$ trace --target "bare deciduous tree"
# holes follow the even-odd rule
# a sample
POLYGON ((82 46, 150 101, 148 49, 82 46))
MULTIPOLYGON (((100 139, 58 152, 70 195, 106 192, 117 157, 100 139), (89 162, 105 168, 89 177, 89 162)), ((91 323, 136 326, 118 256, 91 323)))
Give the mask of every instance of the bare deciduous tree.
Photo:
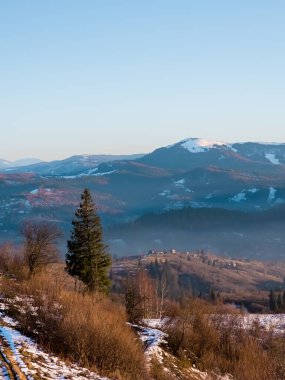
POLYGON ((154 281, 150 277, 146 269, 139 267, 132 278, 129 278, 127 283, 125 297, 126 295, 126 307, 129 318, 135 320, 143 318, 151 318, 155 314, 156 304, 156 296, 155 292, 154 281))
POLYGON ((169 290, 165 273, 162 273, 161 278, 159 278, 156 282, 156 311, 157 317, 161 319, 164 312, 164 308, 167 295, 169 290))
POLYGON ((59 229, 55 225, 47 223, 37 223, 29 221, 24 224, 22 231, 23 236, 25 240, 24 257, 27 265, 29 269, 30 276, 48 264, 57 262, 59 258, 59 253, 55 243, 58 238, 62 235, 59 229))

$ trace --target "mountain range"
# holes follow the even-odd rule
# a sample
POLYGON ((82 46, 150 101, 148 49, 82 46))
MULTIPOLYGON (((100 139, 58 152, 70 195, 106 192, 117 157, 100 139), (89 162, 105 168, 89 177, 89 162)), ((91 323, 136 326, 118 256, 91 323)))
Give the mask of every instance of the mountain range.
MULTIPOLYGON (((275 254, 279 256, 283 253, 283 235, 279 232, 284 219, 277 217, 283 213, 285 198, 285 144, 248 142, 231 144, 195 138, 189 138, 169 146, 159 148, 150 153, 127 156, 90 155, 74 156, 61 161, 41 162, 15 167, 0 167, 0 238, 4 240, 16 236, 23 221, 32 218, 42 219, 56 222, 68 233, 72 217, 79 202, 80 193, 86 186, 92 191, 107 232, 108 240, 113 253, 130 254, 135 250, 144 250, 151 247, 154 241, 163 248, 167 244, 189 246, 195 241, 195 247, 202 245, 221 252, 230 253, 231 238, 241 239, 239 234, 247 235, 247 221, 264 216, 266 225, 268 210, 274 209, 278 221, 274 228, 270 226, 271 235, 266 239, 274 239, 275 254), (212 237, 208 239, 205 235, 199 239, 200 231, 196 230, 195 240, 188 238, 193 216, 186 212, 182 219, 184 223, 178 231, 180 238, 169 240, 168 228, 163 234, 155 234, 169 217, 176 219, 180 212, 189 209, 195 210, 197 221, 202 217, 209 223, 208 232, 212 237), (219 214, 224 216, 218 227, 221 233, 226 229, 230 235, 224 240, 222 234, 219 240, 213 231, 218 230, 213 223, 219 214), (148 218, 148 224, 138 222, 147 214, 157 214, 161 217, 148 218), (239 227, 232 222, 236 217, 244 232, 238 233, 239 227), (137 237, 139 244, 135 247, 131 233, 137 237), (151 236, 145 235, 146 230, 154 231, 151 236), (243 218, 244 213, 254 217, 243 218), (136 225, 135 231, 130 226, 136 225), (119 235, 118 230, 124 238, 119 235)), ((239 255, 251 255, 251 251, 248 247, 243 249, 239 241, 239 255)), ((253 256, 258 253, 251 243, 253 256)), ((272 214, 269 219, 272 223, 272 214)))
POLYGON ((26 166, 31 165, 42 162, 42 161, 36 158, 24 158, 26 159, 21 159, 14 161, 9 161, 2 159, 0 159, 0 170, 10 169, 10 168, 26 166))

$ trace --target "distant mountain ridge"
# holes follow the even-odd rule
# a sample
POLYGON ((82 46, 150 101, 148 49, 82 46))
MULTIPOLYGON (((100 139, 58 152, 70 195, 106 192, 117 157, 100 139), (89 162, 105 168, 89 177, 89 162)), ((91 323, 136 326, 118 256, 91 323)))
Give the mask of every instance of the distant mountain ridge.
POLYGON ((17 167, 21 167, 39 163, 44 161, 36 158, 24 158, 14 161, 9 161, 2 159, 0 159, 0 169, 4 169, 17 167))
POLYGON ((236 169, 250 166, 257 169, 262 164, 285 165, 285 144, 271 143, 257 143, 253 142, 239 143, 234 143, 230 144, 221 142, 212 142, 207 140, 196 138, 189 138, 169 146, 160 148, 149 154, 144 156, 140 161, 157 166, 166 167, 174 169, 191 169, 197 167, 206 167, 210 165, 214 165, 218 167, 236 169))
POLYGON ((1 165, 1 160, 0 163, 0 171, 7 172, 7 168, 10 173, 32 173, 42 175, 56 176, 71 175, 81 174, 84 170, 88 170, 96 168, 100 164, 106 162, 118 160, 131 160, 139 158, 144 154, 124 155, 84 155, 78 155, 72 156, 62 160, 57 160, 46 162, 40 160, 36 160, 30 162, 27 160, 19 160, 12 163, 5 164, 1 165))
MULTIPOLYGON (((169 146, 159 148, 146 155, 117 156, 87 155, 74 156, 63 160, 37 163, 32 165, 0 170, 0 238, 4 239, 18 230, 25 219, 36 218, 57 222, 66 232, 70 230, 70 221, 79 201, 82 190, 86 187, 91 190, 105 226, 127 223, 149 213, 160 213, 187 208, 210 209, 223 209, 235 212, 258 212, 280 207, 285 203, 285 144, 265 143, 224 143, 202 139, 193 138, 183 140, 169 146)), ((228 213, 228 223, 232 223, 233 213, 228 213)))
POLYGON ((46 162, 34 158, 18 160, 13 162, 4 160, 0 160, 0 170, 5 172, 7 168, 14 173, 33 173, 41 175, 53 175, 58 176, 72 174, 79 174, 90 169, 99 168, 99 164, 115 161, 136 161, 157 167, 181 170, 202 167, 214 166, 233 169, 241 168, 248 165, 254 166, 258 168, 260 164, 285 165, 285 143, 240 142, 236 143, 229 143, 198 138, 188 138, 168 146, 159 148, 148 154, 118 155, 78 155, 69 157, 65 159, 46 162))

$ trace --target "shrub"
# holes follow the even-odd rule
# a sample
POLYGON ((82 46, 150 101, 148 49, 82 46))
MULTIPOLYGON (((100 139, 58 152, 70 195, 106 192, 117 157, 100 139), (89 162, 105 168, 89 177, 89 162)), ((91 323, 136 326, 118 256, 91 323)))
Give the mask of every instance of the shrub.
POLYGON ((122 306, 112 303, 110 299, 101 295, 81 294, 61 287, 52 279, 48 273, 43 273, 19 284, 10 284, 9 294, 11 295, 11 286, 18 295, 10 304, 10 313, 14 315, 20 323, 25 333, 33 335, 40 344, 50 351, 59 355, 63 358, 76 362, 93 370, 97 370, 102 374, 123 380, 143 380, 147 379, 144 366, 144 358, 142 348, 135 334, 126 323, 126 317, 122 306), (21 291, 21 297, 18 296, 21 291))
POLYGON ((215 373, 229 373, 233 375, 235 380, 280 380, 284 378, 284 364, 285 346, 282 338, 275 337, 269 332, 264 332, 256 322, 251 330, 245 330, 240 321, 239 315, 235 314, 231 315, 219 314, 219 310, 215 307, 199 300, 188 300, 180 309, 167 328, 169 346, 172 352, 182 360, 186 358, 197 365, 200 370, 207 371, 212 371, 215 373))

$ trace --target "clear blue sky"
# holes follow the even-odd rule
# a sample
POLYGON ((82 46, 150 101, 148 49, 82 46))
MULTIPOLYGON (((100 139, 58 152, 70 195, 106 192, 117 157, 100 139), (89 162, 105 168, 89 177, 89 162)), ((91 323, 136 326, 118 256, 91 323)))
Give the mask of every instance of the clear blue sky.
POLYGON ((198 137, 226 141, 285 141, 285 0, 279 0, 124 0, 0 0, 0 122, 1 130, 0 157, 12 160, 22 157, 37 157, 48 160, 62 158, 75 154, 118 153, 148 152, 157 147, 173 143, 187 137, 198 137))

